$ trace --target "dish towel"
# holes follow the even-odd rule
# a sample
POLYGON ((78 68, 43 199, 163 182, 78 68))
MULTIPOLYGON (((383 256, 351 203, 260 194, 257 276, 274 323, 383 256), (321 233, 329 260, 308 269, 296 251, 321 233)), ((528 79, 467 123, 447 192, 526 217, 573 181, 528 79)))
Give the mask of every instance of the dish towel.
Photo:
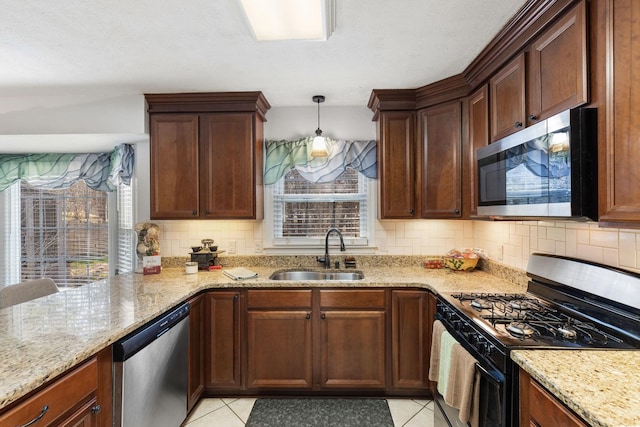
POLYGON ((432 333, 432 341, 430 361, 429 374, 428 376, 430 381, 437 382, 439 378, 440 350, 441 336, 445 329, 445 328, 441 321, 435 320, 433 324, 432 333))
POLYGON ((471 418, 471 413, 477 413, 478 408, 473 408, 474 400, 474 385, 476 377, 476 361, 474 357, 463 348, 460 344, 456 343, 453 347, 451 355, 451 359, 447 384, 446 393, 443 393, 444 399, 447 404, 459 410, 459 420, 466 424, 471 418))
POLYGON ((225 270, 222 273, 234 280, 240 280, 254 278, 258 276, 258 273, 244 268, 241 267, 233 269, 225 270))
POLYGON ((449 378, 452 359, 453 346, 457 344, 454 338, 448 331, 444 330, 441 336, 440 349, 440 354, 438 378, 437 390, 442 396, 446 396, 449 382, 449 378))

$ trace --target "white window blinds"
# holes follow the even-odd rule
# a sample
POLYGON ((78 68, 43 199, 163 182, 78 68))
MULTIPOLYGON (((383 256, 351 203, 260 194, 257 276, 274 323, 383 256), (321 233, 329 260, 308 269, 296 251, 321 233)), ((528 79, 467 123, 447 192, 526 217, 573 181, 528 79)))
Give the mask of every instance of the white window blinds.
POLYGON ((348 168, 343 174, 333 181, 326 183, 312 183, 304 179, 295 169, 288 172, 274 187, 273 205, 274 209, 274 244, 288 244, 294 242, 317 242, 324 237, 327 230, 333 227, 340 229, 344 237, 349 239, 351 244, 367 244, 367 178, 352 168, 348 168))

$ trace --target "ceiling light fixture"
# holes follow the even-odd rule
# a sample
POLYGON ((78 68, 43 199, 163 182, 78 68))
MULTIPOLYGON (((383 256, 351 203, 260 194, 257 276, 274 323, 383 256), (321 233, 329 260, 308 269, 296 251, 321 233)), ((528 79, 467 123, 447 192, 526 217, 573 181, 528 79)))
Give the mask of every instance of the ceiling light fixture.
POLYGON ((313 40, 326 41, 331 35, 335 28, 335 0, 240 0, 256 39, 260 41, 293 40, 313 40))
POLYGON ((320 128, 320 103, 325 102, 325 97, 321 95, 317 95, 312 97, 313 101, 317 103, 318 107, 317 111, 318 123, 318 127, 315 131, 316 135, 313 140, 312 144, 312 148, 311 157, 328 157, 328 150, 325 139, 322 135, 322 131, 320 128))

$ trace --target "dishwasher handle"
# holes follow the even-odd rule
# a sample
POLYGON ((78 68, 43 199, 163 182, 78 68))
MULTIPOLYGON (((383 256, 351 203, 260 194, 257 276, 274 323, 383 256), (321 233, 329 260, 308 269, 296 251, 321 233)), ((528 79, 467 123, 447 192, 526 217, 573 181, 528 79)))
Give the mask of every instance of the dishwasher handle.
POLYGON ((188 317, 190 309, 189 303, 184 303, 165 314, 153 320, 115 343, 113 347, 113 358, 115 362, 123 362, 132 356, 165 333, 177 324, 188 317))

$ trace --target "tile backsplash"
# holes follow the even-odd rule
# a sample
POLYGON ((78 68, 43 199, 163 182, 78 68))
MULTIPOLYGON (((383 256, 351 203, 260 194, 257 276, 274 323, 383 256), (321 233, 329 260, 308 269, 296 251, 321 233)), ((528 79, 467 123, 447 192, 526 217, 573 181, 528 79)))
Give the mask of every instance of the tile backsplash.
MULTIPOLYGON (((427 255, 442 254, 453 248, 473 247, 486 249, 493 260, 518 269, 525 269, 531 252, 541 252, 574 257, 640 272, 640 230, 612 228, 601 228, 593 222, 557 221, 509 221, 393 220, 394 221, 376 221, 373 255, 427 255)), ((160 226, 161 256, 186 256, 194 245, 199 245, 202 238, 212 238, 228 255, 263 255, 263 221, 153 221, 160 226)))

